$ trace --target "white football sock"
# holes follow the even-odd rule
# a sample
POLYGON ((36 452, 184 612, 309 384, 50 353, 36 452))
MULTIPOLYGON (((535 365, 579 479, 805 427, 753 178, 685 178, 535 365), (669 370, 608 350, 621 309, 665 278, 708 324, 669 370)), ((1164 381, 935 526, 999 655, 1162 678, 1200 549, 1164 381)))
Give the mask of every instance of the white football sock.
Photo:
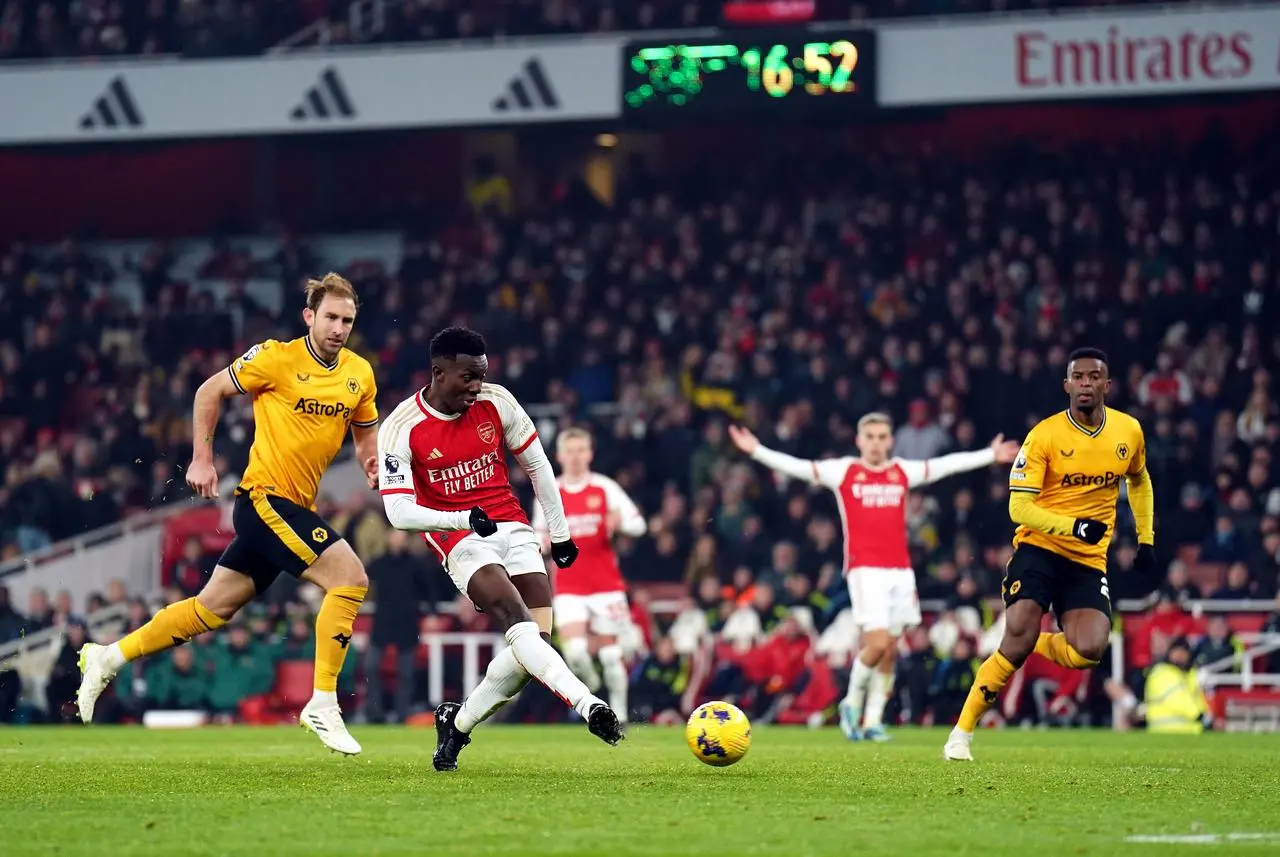
POLYGON ((106 647, 105 658, 105 665, 108 671, 113 675, 117 673, 127 662, 118 642, 116 642, 106 647))
POLYGON ((322 707, 337 707, 339 703, 336 691, 322 691, 315 688, 311 701, 322 707))
POLYGON ((485 721, 523 689, 530 677, 516 659, 510 647, 499 652, 489 663, 485 676, 463 703, 455 718, 455 724, 460 731, 467 734, 478 724, 485 721))
POLYGON ((585 719, 591 707, 596 704, 603 704, 571 670, 557 651, 541 637, 537 623, 530 621, 518 623, 509 628, 505 635, 515 658, 526 672, 546 686, 566 703, 571 706, 585 719))
POLYGON ((875 670, 871 678, 867 693, 867 700, 863 723, 863 728, 870 728, 882 725, 883 715, 894 681, 894 675, 875 670))
POLYGON ((849 685, 844 700, 858 711, 862 710, 869 683, 874 671, 873 667, 864 664, 860 658, 855 658, 849 685))
POLYGON ((628 699, 629 677, 624 660, 624 654, 621 646, 615 644, 601 647, 598 654, 602 667, 605 685, 608 691, 610 706, 621 721, 626 722, 628 718, 628 699))
POLYGON ((589 645, 586 637, 574 637, 563 642, 563 651, 565 661, 573 671, 587 686, 593 692, 600 687, 601 679, 589 650, 589 645))

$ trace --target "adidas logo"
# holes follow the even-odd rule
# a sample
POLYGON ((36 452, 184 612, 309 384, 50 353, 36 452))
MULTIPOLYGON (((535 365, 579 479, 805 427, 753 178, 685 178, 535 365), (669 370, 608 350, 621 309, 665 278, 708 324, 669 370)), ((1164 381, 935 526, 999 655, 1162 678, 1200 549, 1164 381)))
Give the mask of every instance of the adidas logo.
POLYGON ((435 460, 443 457, 443 455, 437 448, 433 448, 431 452, 428 456, 428 460, 435 460))
POLYGON ((560 101, 551 84, 539 59, 535 57, 525 62, 520 73, 508 82, 505 92, 492 102, 492 111, 502 113, 515 109, 528 110, 540 107, 546 109, 559 109, 560 101))
POLYGON ((144 120, 122 76, 116 76, 94 103, 90 110, 81 117, 79 124, 80 129, 87 131, 100 129, 139 128, 144 125, 144 120))
POLYGON ((306 92, 302 101, 290 113, 291 120, 296 121, 335 119, 353 119, 356 115, 356 110, 335 67, 330 66, 321 74, 317 83, 306 92))

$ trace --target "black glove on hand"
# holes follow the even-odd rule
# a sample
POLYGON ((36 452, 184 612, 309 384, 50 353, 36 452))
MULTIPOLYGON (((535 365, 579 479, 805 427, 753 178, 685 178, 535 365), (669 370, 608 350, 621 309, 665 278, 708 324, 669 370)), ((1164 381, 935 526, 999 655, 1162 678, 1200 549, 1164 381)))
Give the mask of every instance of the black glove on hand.
POLYGON ((567 568, 575 562, 579 555, 579 550, 575 543, 571 539, 561 542, 551 544, 551 555, 557 567, 562 569, 567 568))
POLYGON ((1079 540, 1091 545, 1097 545, 1107 533, 1107 525, 1101 521, 1085 518, 1079 518, 1074 521, 1072 535, 1079 540))
POLYGON ((1145 544, 1139 544, 1133 561, 1132 568, 1133 571, 1146 573, 1154 570, 1156 565, 1156 559, 1153 545, 1145 544))
POLYGON ((475 507, 471 510, 469 519, 471 529, 478 535, 482 537, 487 537, 493 535, 497 530, 497 526, 480 507, 475 507))

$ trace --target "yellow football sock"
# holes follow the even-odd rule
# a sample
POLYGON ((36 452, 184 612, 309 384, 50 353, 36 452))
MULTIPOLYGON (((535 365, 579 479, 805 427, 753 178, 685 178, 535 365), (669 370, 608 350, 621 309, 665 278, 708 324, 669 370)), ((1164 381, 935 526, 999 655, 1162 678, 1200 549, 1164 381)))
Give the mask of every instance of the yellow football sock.
POLYGON ((183 644, 195 636, 222 627, 226 622, 201 605, 195 596, 163 608, 148 622, 119 641, 120 651, 128 662, 183 644))
POLYGON ((979 720, 996 701, 1000 692, 1005 686, 1017 669, 998 649, 982 664, 971 687, 957 723, 957 728, 965 732, 973 732, 979 720))
POLYGON ((314 686, 317 691, 336 692, 338 676, 342 668, 351 639, 354 621, 367 592, 367 587, 344 586, 331 588, 327 591, 316 619, 316 642, 314 686))
POLYGON ((1066 641, 1065 634, 1060 632, 1052 634, 1046 632, 1039 635, 1035 648, 1035 652, 1059 665, 1074 669, 1088 669, 1096 666, 1099 662, 1085 658, 1066 641))

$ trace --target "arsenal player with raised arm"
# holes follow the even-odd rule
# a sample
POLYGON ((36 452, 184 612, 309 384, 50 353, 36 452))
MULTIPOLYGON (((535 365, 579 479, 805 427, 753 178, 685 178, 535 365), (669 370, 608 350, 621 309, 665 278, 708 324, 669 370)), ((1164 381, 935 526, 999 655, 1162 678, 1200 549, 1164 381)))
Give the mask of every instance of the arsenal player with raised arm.
MULTIPOLYGON (((561 570, 555 578, 554 617, 567 664, 594 691, 602 681, 593 661, 598 658, 612 709, 625 722, 628 717, 627 697, 629 677, 619 639, 631 621, 625 585, 613 546, 613 537, 619 533, 633 537, 643 535, 647 528, 643 515, 621 486, 611 478, 590 470, 594 450, 590 433, 583 428, 569 427, 556 436, 556 455, 563 471, 558 484, 571 538, 582 552, 572 568, 561 570)), ((533 526, 541 537, 548 539, 548 521, 540 506, 533 511, 533 526)))
POLYGON ((579 553, 567 526, 554 474, 528 415, 509 392, 501 386, 484 383, 488 365, 484 338, 468 328, 450 327, 437 334, 430 343, 431 384, 397 407, 383 424, 378 437, 381 491, 388 519, 398 529, 423 532, 457 587, 501 628, 509 645, 490 662, 484 679, 461 705, 447 701, 436 709, 437 747, 433 761, 437 771, 456 770, 458 754, 470 741, 470 731, 512 698, 533 676, 584 717, 591 732, 611 745, 625 737, 617 715, 579 680, 550 643, 552 595, 537 536, 511 488, 505 453, 508 449, 527 472, 551 533, 551 556, 559 568, 571 567, 579 553))
POLYGON ((862 647, 854 663, 848 690, 839 707, 841 729, 849 740, 888 740, 881 719, 894 679, 897 639, 904 628, 921 623, 918 595, 907 544, 905 514, 907 490, 954 474, 1015 460, 1020 445, 997 436, 986 450, 957 453, 923 461, 908 461, 889 457, 893 442, 891 418, 882 413, 868 413, 859 420, 856 443, 862 458, 847 457, 818 461, 803 460, 763 447, 748 429, 730 426, 731 439, 738 449, 773 470, 814 485, 822 485, 836 494, 844 531, 846 576, 855 620, 861 632, 862 647))

